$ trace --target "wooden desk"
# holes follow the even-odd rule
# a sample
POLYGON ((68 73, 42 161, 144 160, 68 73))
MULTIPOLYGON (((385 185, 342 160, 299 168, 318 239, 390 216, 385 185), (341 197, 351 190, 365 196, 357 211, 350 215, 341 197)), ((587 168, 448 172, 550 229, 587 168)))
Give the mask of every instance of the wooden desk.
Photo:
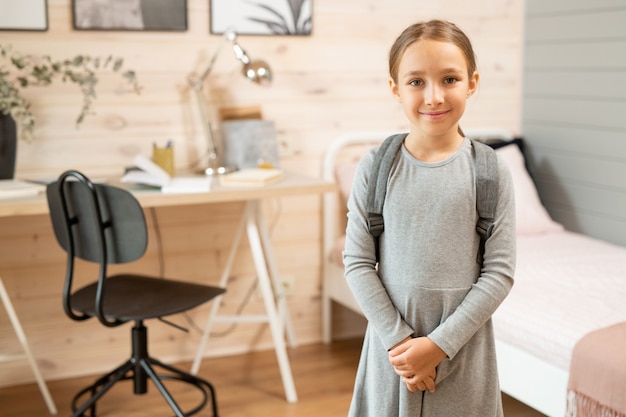
MULTIPOLYGON (((269 324, 282 378, 287 402, 297 402, 297 395, 286 351, 285 330, 291 344, 295 344, 295 337, 292 330, 266 226, 260 211, 260 201, 269 198, 287 197, 308 194, 319 194, 335 191, 335 185, 330 182, 298 175, 288 174, 282 181, 259 187, 223 187, 216 183, 210 192, 186 194, 164 194, 157 190, 133 186, 129 187, 144 208, 230 202, 245 202, 245 209, 231 248, 227 264, 222 274, 220 285, 227 287, 229 273, 239 241, 245 228, 247 233, 266 312, 266 316, 217 316, 221 298, 214 300, 204 333, 192 366, 192 373, 197 373, 204 354, 212 323, 220 321, 255 322, 268 322, 269 324)), ((0 217, 48 214, 47 202, 44 195, 36 197, 0 200, 0 217)))
MULTIPOLYGON (((241 202, 271 198, 284 197, 308 194, 319 194, 336 191, 336 185, 328 181, 288 173, 283 180, 268 185, 251 187, 247 186, 234 186, 224 187, 217 184, 210 192, 181 194, 164 194, 155 189, 117 184, 131 190, 143 207, 148 208, 152 207, 177 206, 196 204, 207 204, 225 202, 241 202)), ((0 199, 0 217, 24 215, 36 215, 48 213, 47 203, 43 194, 35 197, 12 199, 0 199)))

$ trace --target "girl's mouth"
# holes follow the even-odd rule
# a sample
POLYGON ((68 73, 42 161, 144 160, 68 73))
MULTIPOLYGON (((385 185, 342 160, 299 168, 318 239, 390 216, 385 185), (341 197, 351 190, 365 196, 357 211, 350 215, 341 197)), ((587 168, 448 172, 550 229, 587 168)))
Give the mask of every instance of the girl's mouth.
POLYGON ((421 112, 420 114, 424 117, 431 120, 437 120, 442 118, 449 112, 447 111, 437 111, 435 112, 421 112))

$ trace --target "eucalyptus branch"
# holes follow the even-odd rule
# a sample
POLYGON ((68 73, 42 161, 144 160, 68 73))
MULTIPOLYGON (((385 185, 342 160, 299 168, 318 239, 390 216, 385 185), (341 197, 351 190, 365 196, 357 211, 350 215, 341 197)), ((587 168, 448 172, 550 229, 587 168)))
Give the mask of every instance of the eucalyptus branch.
POLYGON ((59 79, 63 82, 70 82, 78 85, 83 96, 83 103, 75 122, 77 128, 91 112, 91 108, 96 97, 97 75, 99 71, 108 70, 121 73, 122 77, 135 94, 142 92, 134 71, 128 70, 122 72, 123 62, 122 58, 110 56, 104 57, 92 57, 88 55, 76 55, 73 59, 55 60, 48 55, 41 56, 25 55, 13 50, 11 45, 0 45, 0 112, 12 116, 21 128, 21 137, 27 140, 32 140, 35 124, 35 120, 31 110, 31 103, 22 96, 22 90, 31 86, 47 86, 59 79))

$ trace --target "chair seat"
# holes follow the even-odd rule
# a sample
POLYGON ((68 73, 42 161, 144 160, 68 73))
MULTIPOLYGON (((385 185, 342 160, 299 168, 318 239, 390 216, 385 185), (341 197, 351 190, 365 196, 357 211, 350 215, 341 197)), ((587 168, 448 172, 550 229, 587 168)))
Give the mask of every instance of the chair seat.
MULTIPOLYGON (((162 317, 182 312, 196 307, 223 293, 224 289, 216 287, 133 274, 121 274, 112 276, 107 279, 106 291, 104 301, 104 312, 107 319, 115 319, 125 321, 141 320, 162 317)), ((72 296, 72 308, 77 311, 92 316, 96 315, 95 306, 97 283, 93 283, 78 290, 72 296)))

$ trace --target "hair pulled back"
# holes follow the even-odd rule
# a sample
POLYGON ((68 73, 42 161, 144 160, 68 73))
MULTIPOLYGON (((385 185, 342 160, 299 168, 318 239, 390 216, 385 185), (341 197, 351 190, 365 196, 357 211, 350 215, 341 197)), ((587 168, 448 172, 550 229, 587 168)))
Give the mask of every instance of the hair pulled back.
POLYGON ((408 47, 412 44, 420 40, 429 40, 452 43, 461 49, 465 57, 469 78, 477 70, 476 59, 471 43, 469 39, 462 30, 458 28, 455 24, 448 21, 434 20, 416 23, 406 28, 398 37, 392 46, 389 53, 389 75, 397 84, 398 80, 398 71, 401 59, 408 47))

